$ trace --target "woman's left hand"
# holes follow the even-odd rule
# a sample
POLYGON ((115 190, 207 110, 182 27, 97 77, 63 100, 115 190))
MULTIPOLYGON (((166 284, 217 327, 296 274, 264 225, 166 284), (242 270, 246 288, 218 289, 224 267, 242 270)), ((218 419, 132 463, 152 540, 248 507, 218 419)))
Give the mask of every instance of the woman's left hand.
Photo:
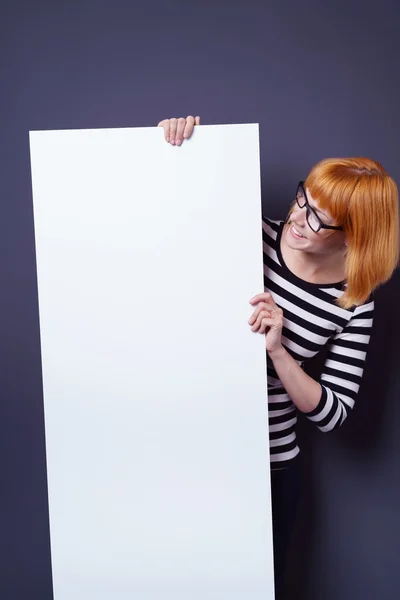
POLYGON ((270 293, 266 292, 255 296, 250 300, 250 304, 256 307, 249 320, 249 324, 252 331, 265 334, 267 351, 271 354, 283 348, 282 344, 283 312, 281 308, 276 305, 270 293))

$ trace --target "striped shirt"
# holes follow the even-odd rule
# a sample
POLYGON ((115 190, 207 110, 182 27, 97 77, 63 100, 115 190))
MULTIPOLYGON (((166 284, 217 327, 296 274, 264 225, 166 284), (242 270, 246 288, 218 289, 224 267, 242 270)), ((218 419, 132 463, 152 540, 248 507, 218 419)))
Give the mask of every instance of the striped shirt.
MULTIPOLYGON (((343 309, 334 301, 345 292, 345 283, 327 284, 313 284, 300 279, 288 269, 281 254, 280 243, 284 222, 263 219, 264 280, 265 290, 270 292, 275 302, 283 311, 284 321, 282 333, 282 344, 300 366, 327 345, 327 355, 320 381, 322 391, 319 403, 315 409, 305 415, 324 433, 339 427, 353 407, 362 376, 372 326, 374 304, 372 298, 360 306, 343 309)), ((289 397, 277 375, 272 362, 267 355, 268 401, 271 469, 284 468, 299 452, 296 436, 297 409, 289 397)))

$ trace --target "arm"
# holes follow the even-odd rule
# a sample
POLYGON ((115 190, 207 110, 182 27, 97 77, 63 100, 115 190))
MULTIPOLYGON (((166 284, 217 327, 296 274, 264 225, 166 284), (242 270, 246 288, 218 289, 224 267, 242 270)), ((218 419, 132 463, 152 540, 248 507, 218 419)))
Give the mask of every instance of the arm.
POLYGON ((328 354, 321 377, 322 394, 319 402, 315 409, 306 415, 315 423, 321 431, 327 432, 337 428, 341 425, 354 405, 357 394, 361 383, 367 351, 373 320, 373 311, 374 303, 371 301, 361 306, 356 308, 352 317, 343 331, 335 336, 328 347, 328 354))
POLYGON ((283 321, 283 312, 273 301, 270 294, 263 294, 252 299, 251 304, 262 302, 259 308, 249 320, 253 330, 263 333, 268 329, 266 336, 266 347, 280 381, 296 407, 315 423, 323 431, 329 431, 341 425, 354 403, 361 381, 372 325, 373 301, 356 308, 346 327, 331 340, 328 347, 328 354, 320 381, 316 381, 308 375, 303 370, 282 345, 281 336, 283 321))
POLYGON ((273 364, 276 372, 282 384, 290 398, 299 410, 304 413, 310 413, 316 409, 320 402, 322 391, 322 386, 305 372, 282 345, 275 350, 268 352, 273 364))

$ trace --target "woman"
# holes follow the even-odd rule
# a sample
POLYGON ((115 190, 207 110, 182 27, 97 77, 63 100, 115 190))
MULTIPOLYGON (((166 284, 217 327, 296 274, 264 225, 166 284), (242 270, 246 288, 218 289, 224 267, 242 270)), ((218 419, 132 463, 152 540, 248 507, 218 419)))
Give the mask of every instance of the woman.
MULTIPOLYGON (((286 553, 294 520, 300 487, 298 457, 299 450, 296 440, 296 412, 301 411, 324 433, 339 427, 353 407, 361 380, 373 319, 373 291, 391 277, 399 258, 399 233, 398 192, 395 182, 377 162, 364 158, 325 159, 313 167, 305 181, 298 184, 295 200, 284 223, 263 218, 264 270, 265 291, 250 300, 254 310, 249 322, 252 331, 265 334, 267 361, 274 555, 276 599, 281 598, 286 553), (327 359, 319 382, 307 375, 302 368, 305 361, 315 355, 327 345, 327 359)), ((169 143, 179 145, 192 134, 194 126, 200 124, 200 118, 191 116, 186 119, 170 119, 159 122, 169 143)))

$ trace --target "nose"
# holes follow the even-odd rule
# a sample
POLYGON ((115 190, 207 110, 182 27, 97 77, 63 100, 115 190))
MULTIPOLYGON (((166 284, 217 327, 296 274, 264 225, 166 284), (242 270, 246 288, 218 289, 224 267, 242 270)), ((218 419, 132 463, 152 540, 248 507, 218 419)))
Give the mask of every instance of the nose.
POLYGON ((300 208, 297 203, 294 206, 291 216, 292 220, 297 222, 296 223, 300 226, 305 226, 306 224, 306 207, 300 208))

